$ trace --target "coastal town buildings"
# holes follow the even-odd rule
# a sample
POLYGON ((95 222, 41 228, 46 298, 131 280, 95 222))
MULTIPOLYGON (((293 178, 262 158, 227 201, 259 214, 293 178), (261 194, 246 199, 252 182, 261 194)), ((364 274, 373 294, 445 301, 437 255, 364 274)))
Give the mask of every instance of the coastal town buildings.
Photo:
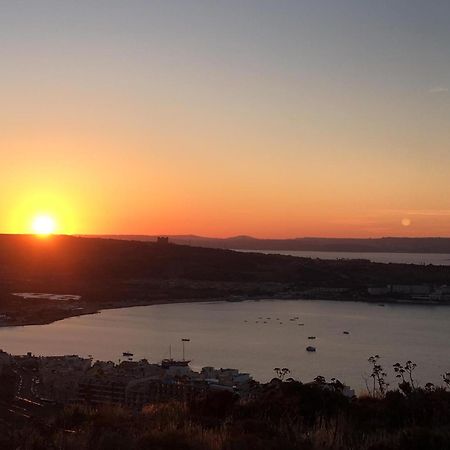
POLYGON ((439 285, 439 286, 428 284, 391 284, 393 285, 379 286, 374 286, 367 289, 368 294, 373 297, 390 297, 395 298, 395 297, 420 300, 425 301, 442 302, 446 302, 450 301, 450 286, 444 285, 439 285))
POLYGON ((198 372, 190 368, 189 361, 166 359, 159 364, 151 363, 144 359, 138 361, 128 360, 117 363, 110 361, 97 361, 93 362, 92 358, 83 358, 77 355, 53 356, 34 356, 30 353, 22 356, 12 356, 0 350, 0 372, 3 365, 13 367, 19 377, 20 385, 27 385, 25 394, 34 402, 57 403, 61 404, 82 403, 93 405, 120 405, 137 411, 142 409, 146 404, 174 400, 186 401, 211 390, 226 390, 244 396, 248 391, 252 380, 249 374, 241 373, 236 369, 216 369, 208 366, 198 372))
POLYGON ((178 361, 170 359, 165 359, 159 364, 150 364, 146 360, 138 361, 125 361, 117 365, 108 365, 102 369, 100 364, 95 363, 86 373, 84 377, 79 381, 77 401, 93 404, 115 404, 127 406, 133 409, 141 409, 145 404, 170 400, 187 400, 210 390, 227 390, 242 394, 248 389, 251 379, 249 374, 241 373, 236 369, 216 369, 208 366, 197 372, 191 369, 188 361, 178 361))

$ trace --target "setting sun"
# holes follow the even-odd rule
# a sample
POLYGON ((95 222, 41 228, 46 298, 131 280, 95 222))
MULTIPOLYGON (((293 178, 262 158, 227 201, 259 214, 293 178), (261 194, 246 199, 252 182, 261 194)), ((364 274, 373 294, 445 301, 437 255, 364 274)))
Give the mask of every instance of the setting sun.
POLYGON ((32 223, 32 229, 35 234, 43 236, 53 234, 56 230, 56 221, 51 216, 45 215, 40 215, 35 217, 32 223))

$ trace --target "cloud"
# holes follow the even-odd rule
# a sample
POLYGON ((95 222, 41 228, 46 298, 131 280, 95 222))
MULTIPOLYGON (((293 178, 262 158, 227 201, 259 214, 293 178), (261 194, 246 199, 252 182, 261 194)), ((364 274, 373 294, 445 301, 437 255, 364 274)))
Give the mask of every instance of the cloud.
POLYGON ((436 94, 447 93, 449 92, 449 88, 444 87, 440 86, 435 87, 431 88, 430 88, 428 92, 431 94, 436 94))
POLYGON ((378 212, 385 214, 392 215, 415 216, 432 216, 436 217, 441 216, 450 216, 450 210, 443 209, 437 210, 405 210, 397 209, 399 210, 392 209, 394 210, 382 210, 378 212))

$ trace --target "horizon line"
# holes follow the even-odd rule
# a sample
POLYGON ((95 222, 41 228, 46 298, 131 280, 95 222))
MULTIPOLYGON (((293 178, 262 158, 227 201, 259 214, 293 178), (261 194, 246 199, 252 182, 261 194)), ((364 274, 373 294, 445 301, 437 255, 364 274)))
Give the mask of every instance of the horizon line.
MULTIPOLYGON (((422 240, 429 239, 450 239, 450 236, 400 236, 392 235, 373 237, 355 237, 347 236, 343 237, 331 236, 308 236, 286 237, 257 237, 250 235, 234 235, 222 237, 190 234, 169 234, 161 233, 155 234, 101 233, 52 233, 46 236, 63 237, 96 238, 109 237, 128 237, 132 238, 137 237, 156 238, 158 237, 204 239, 219 240, 246 239, 250 239, 260 241, 284 241, 307 240, 371 240, 394 239, 418 239, 422 240)), ((0 236, 37 236, 33 233, 16 233, 0 232, 0 236)))

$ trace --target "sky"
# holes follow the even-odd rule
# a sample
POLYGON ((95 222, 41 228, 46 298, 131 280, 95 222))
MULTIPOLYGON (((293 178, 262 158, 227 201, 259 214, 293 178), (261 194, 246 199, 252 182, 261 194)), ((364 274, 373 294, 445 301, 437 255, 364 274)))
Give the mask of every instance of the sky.
POLYGON ((450 236, 450 26, 450 2, 446 0, 314 0, 194 0, 88 0, 0 1, 0 233, 27 233, 35 216, 47 214, 55 218, 60 233, 73 234, 193 234, 211 236, 252 235, 258 237, 334 236, 339 237, 415 236, 450 236))

